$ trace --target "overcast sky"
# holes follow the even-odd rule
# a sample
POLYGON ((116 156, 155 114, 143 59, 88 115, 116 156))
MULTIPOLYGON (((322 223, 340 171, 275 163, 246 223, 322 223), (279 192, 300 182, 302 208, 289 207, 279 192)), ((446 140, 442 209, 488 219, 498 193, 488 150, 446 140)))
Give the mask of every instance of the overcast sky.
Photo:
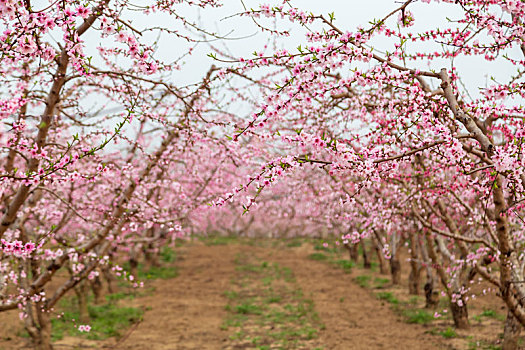
MULTIPOLYGON (((317 14, 327 14, 333 11, 336 19, 335 24, 344 31, 355 31, 358 26, 369 27, 370 20, 382 18, 400 5, 401 1, 385 0, 295 0, 291 4, 317 14)), ((223 8, 204 11, 200 11, 200 21, 206 28, 215 29, 222 35, 229 33, 230 37, 243 37, 257 32, 256 26, 248 18, 233 17, 224 19, 224 17, 243 10, 243 6, 240 0, 225 0, 223 8)), ((510 65, 502 64, 500 59, 497 63, 489 63, 482 59, 460 58, 454 62, 467 87, 472 95, 476 96, 478 88, 484 87, 490 75, 498 79, 505 79, 515 73, 515 68, 510 65)), ((427 4, 420 2, 415 2, 408 7, 415 14, 415 25, 410 27, 410 31, 422 31, 449 26, 448 19, 452 20, 460 18, 461 14, 460 7, 454 4, 438 3, 427 4)), ((195 81, 195 74, 198 78, 213 61, 205 55, 211 51, 206 45, 202 45, 191 58, 190 69, 185 69, 175 76, 178 81, 195 81)), ((261 50, 267 39, 265 35, 260 33, 247 39, 225 41, 222 45, 227 45, 232 52, 239 56, 248 56, 255 50, 261 50)), ((292 36, 286 40, 280 41, 282 46, 292 50, 301 44, 305 45, 304 30, 298 25, 280 21, 284 28, 291 28, 292 36)), ((387 39, 379 37, 373 41, 374 47, 380 50, 392 50, 394 43, 391 38, 387 39)), ((414 44, 408 43, 409 50, 414 51, 442 49, 436 44, 414 44)), ((421 68, 438 70, 444 67, 450 67, 450 61, 435 61, 431 67, 418 65, 421 68)), ((179 51, 171 45, 161 48, 163 54, 172 55, 179 51)), ((245 6, 256 8, 261 1, 257 0, 244 0, 245 6)), ((521 53, 517 47, 512 53, 514 57, 521 57, 521 53)), ((261 3, 275 4, 283 2, 267 0, 261 3)), ((397 15, 392 18, 391 23, 397 21, 397 15)), ((264 24, 270 22, 261 20, 264 24)), ((221 48, 221 43, 215 43, 221 48)))
MULTIPOLYGON (((221 49, 227 47, 237 57, 249 57, 254 50, 261 51, 268 40, 267 35, 260 33, 252 21, 246 17, 232 16, 230 15, 244 11, 242 0, 223 0, 224 7, 217 9, 197 10, 193 7, 176 5, 179 13, 194 21, 200 26, 230 38, 249 37, 245 39, 217 41, 212 43, 221 49)), ((314 13, 326 15, 332 11, 335 15, 335 24, 344 31, 355 31, 358 26, 369 27, 370 20, 382 18, 400 5, 402 2, 391 0, 296 0, 290 3, 295 6, 314 13)), ((484 87, 490 75, 503 82, 515 73, 515 68, 500 61, 492 64, 481 59, 467 57, 456 59, 455 63, 459 73, 471 95, 476 96, 479 88, 484 87)), ((415 15, 415 24, 410 31, 423 31, 448 26, 447 19, 458 19, 462 15, 459 6, 442 2, 427 4, 417 1, 408 7, 415 15)), ((179 86, 200 81, 204 73, 214 61, 206 55, 212 51, 209 45, 204 43, 198 45, 193 55, 185 58, 186 64, 181 71, 173 74, 174 83, 179 86)), ((159 43, 158 52, 162 58, 168 61, 174 60, 186 53, 192 44, 163 35, 159 43)), ((172 28, 180 28, 172 18, 158 14, 153 14, 147 17, 135 12, 128 12, 125 16, 138 28, 157 26, 172 28)), ((280 28, 291 29, 291 37, 279 41, 279 46, 292 51, 300 45, 305 45, 305 30, 296 23, 280 21, 280 28)), ((99 33, 89 32, 83 38, 89 43, 86 54, 96 56, 96 48, 100 43, 99 33)), ((388 50, 392 51, 394 42, 391 38, 387 39, 379 37, 372 41, 373 47, 381 51, 388 50)), ((440 49, 439 45, 434 43, 416 44, 408 43, 408 49, 413 52, 440 49)), ((439 70, 443 67, 450 67, 450 61, 434 61, 430 67, 409 62, 410 67, 439 70)), ((244 0, 244 4, 249 8, 257 8, 259 3, 281 4, 283 0, 244 0)), ((35 9, 44 8, 49 4, 49 0, 33 0, 32 4, 35 9)), ((140 39, 152 42, 158 37, 150 32, 140 39)), ((511 56, 522 58, 517 47, 511 56)), ((267 20, 261 19, 261 23, 272 24, 267 20)), ((391 19, 391 24, 397 20, 397 15, 391 19)))

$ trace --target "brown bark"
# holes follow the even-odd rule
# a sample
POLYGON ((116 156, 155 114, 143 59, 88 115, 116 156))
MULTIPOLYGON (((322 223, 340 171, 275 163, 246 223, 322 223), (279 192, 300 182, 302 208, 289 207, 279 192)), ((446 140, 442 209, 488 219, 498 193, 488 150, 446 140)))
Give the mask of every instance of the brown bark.
POLYGON ((51 322, 50 317, 47 311, 41 309, 43 303, 37 303, 36 310, 38 321, 39 326, 37 327, 37 331, 33 339, 34 350, 53 350, 51 339, 51 322))
POLYGON ((358 248, 358 244, 344 244, 345 248, 347 249, 349 253, 349 260, 357 264, 359 256, 358 248))
POLYGON ((508 310, 507 316, 504 329, 504 335, 502 347, 502 350, 518 350, 518 342, 522 327, 520 323, 517 318, 513 315, 512 311, 508 310))
POLYGON ((374 235, 372 238, 372 244, 373 242, 375 252, 378 260, 380 272, 382 274, 388 274, 388 270, 387 268, 385 259, 382 252, 382 248, 379 242, 379 240, 377 236, 377 233, 374 229, 374 235))
POLYGON ((397 255, 395 255, 391 257, 390 262, 390 267, 392 282, 393 285, 399 285, 401 281, 401 265, 399 259, 397 255))
POLYGON ((439 301, 439 292, 435 289, 433 281, 429 281, 424 285, 425 297, 425 308, 434 308, 438 305, 439 301))
POLYGON ((409 294, 412 295, 419 295, 420 293, 420 271, 421 271, 418 267, 414 267, 411 263, 411 270, 408 279, 409 294))
POLYGON ((409 233, 410 243, 410 255, 411 257, 410 262, 411 270, 409 276, 408 284, 409 290, 409 294, 414 295, 420 295, 420 272, 421 270, 418 261, 418 248, 416 239, 417 239, 416 235, 413 232, 409 233))
POLYGON ((370 269, 371 267, 371 262, 370 262, 366 248, 366 246, 363 240, 361 240, 360 243, 362 248, 363 264, 364 268, 366 269, 370 269))
POLYGON ((115 286, 115 279, 114 275, 110 271, 109 267, 105 266, 101 268, 102 272, 102 273, 107 284, 107 289, 109 294, 114 294, 117 290, 115 286))
POLYGON ((462 300, 463 303, 460 307, 457 303, 451 302, 450 303, 451 312, 453 317, 455 327, 458 329, 469 329, 470 327, 468 319, 468 309, 466 303, 462 300))
POLYGON ((136 278, 137 278, 138 274, 138 259, 137 261, 135 257, 130 257, 129 263, 130 265, 130 274, 136 278))
POLYGON ((93 293, 94 297, 94 303, 98 305, 102 303, 103 302, 102 295, 103 297, 102 288, 102 281, 100 277, 101 276, 96 276, 90 283, 91 289, 93 293))
POLYGON ((86 281, 83 281, 74 288, 77 299, 79 315, 79 321, 83 324, 89 323, 88 300, 88 287, 86 281))

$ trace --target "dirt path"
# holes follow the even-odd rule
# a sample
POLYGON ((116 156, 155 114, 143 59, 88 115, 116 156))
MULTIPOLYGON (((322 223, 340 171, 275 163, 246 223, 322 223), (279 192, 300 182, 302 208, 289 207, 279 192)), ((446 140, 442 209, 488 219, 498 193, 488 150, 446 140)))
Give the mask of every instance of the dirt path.
POLYGON ((118 345, 115 349, 148 349, 152 350, 177 349, 183 350, 206 349, 221 349, 224 340, 228 335, 226 331, 221 331, 220 326, 225 316, 225 300, 223 293, 228 288, 235 269, 233 262, 233 256, 243 248, 235 245, 209 247, 204 245, 200 245, 193 247, 185 247, 178 256, 179 275, 176 279, 156 281, 154 285, 156 289, 152 296, 144 298, 138 298, 135 302, 152 309, 145 313, 144 320, 131 335, 118 345))
POLYGON ((386 305, 384 306, 368 292, 355 284, 348 275, 326 264, 306 259, 309 252, 299 249, 282 251, 251 246, 225 245, 213 246, 198 245, 187 248, 178 264, 180 275, 175 279, 155 282, 156 291, 152 296, 136 299, 138 305, 150 306, 151 310, 146 312, 143 322, 115 349, 222 349, 229 335, 227 331, 221 330, 220 326, 226 315, 224 308, 227 302, 223 293, 230 287, 235 271, 234 260, 237 253, 253 254, 272 262, 276 262, 292 269, 297 280, 304 293, 314 301, 315 307, 326 328, 319 333, 319 342, 327 349, 389 349, 394 348, 405 349, 440 348, 440 338, 425 333, 425 327, 403 323, 386 305))
POLYGON ((310 294, 315 304, 317 312, 326 326, 325 330, 320 333, 320 340, 326 349, 426 349, 433 349, 446 348, 441 339, 426 333, 427 329, 419 325, 408 324, 400 320, 387 305, 383 305, 368 291, 355 284, 349 275, 324 263, 306 259, 311 250, 297 249, 284 252, 280 251, 269 253, 273 260, 293 269, 295 275, 305 294, 310 294))

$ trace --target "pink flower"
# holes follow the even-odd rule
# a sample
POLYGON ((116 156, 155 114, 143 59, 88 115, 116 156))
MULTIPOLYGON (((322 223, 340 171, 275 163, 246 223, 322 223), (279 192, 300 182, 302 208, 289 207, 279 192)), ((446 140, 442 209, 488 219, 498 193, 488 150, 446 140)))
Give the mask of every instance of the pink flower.
POLYGON ((78 331, 81 332, 90 332, 91 328, 89 325, 79 325, 78 327, 78 331))
POLYGON ((85 19, 86 18, 90 15, 91 11, 91 10, 83 6, 81 6, 77 8, 77 14, 83 18, 85 19))

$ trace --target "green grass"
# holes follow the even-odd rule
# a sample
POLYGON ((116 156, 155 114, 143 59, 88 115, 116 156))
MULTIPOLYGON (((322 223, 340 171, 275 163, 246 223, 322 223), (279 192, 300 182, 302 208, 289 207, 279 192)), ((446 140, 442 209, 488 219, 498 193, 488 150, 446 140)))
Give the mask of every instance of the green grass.
POLYGON ((225 292, 225 296, 230 300, 225 308, 229 314, 220 328, 230 332, 229 341, 225 346, 235 347, 250 344, 250 348, 257 349, 277 348, 281 349, 304 348, 304 341, 316 338, 320 329, 324 328, 317 314, 312 300, 304 296, 302 290, 297 286, 293 272, 290 268, 268 261, 258 261, 257 257, 244 254, 238 254, 235 259, 237 276, 232 280, 233 290, 225 292))
POLYGON ((75 328, 75 324, 80 316, 76 310, 65 310, 61 318, 54 318, 51 320, 52 324, 52 340, 61 340, 65 335, 76 336, 81 336, 95 340, 104 339, 122 335, 123 331, 133 324, 140 321, 144 312, 140 309, 131 307, 120 307, 113 303, 98 306, 89 304, 88 308, 90 320, 91 331, 88 333, 81 333, 75 328))
POLYGON ((506 317, 507 316, 502 315, 491 309, 485 309, 481 314, 474 316, 471 318, 479 322, 482 322, 482 319, 485 318, 492 318, 501 321, 505 321, 506 317))
POLYGON ((323 242, 318 242, 314 243, 314 250, 320 251, 331 252, 337 252, 337 248, 324 247, 323 244, 323 242))
POLYGON ((443 330, 439 330, 435 328, 434 328, 429 331, 424 332, 427 333, 434 335, 439 335, 443 337, 444 338, 449 339, 458 337, 458 336, 454 328, 450 327, 447 327, 447 328, 443 330))
MULTIPOLYGON (((150 268, 146 268, 143 263, 139 263, 137 267, 137 276, 134 276, 136 280, 141 281, 159 279, 167 279, 174 278, 178 276, 178 271, 176 267, 171 263, 166 263, 159 266, 151 266, 150 268)), ((164 262, 164 259, 169 260, 173 259, 174 262, 175 256, 173 251, 168 250, 164 250, 164 253, 161 253, 161 258, 164 262)), ((122 265, 125 270, 129 273, 130 271, 130 265, 128 261, 122 265)), ((125 283, 121 285, 125 287, 125 283)))
POLYGON ((377 289, 382 289, 384 288, 386 284, 390 283, 390 280, 387 278, 376 277, 374 280, 374 285, 373 287, 377 289))
POLYGON ((209 237, 204 237, 203 236, 202 241, 204 241, 205 245, 210 246, 225 245, 237 243, 239 242, 239 237, 235 236, 207 236, 209 237))
POLYGON ((343 259, 337 259, 339 260, 334 260, 333 263, 338 267, 343 269, 345 273, 350 273, 355 266, 355 265, 352 261, 343 259))
POLYGON ((158 267, 154 266, 146 270, 139 264, 138 273, 137 279, 141 281, 146 280, 163 279, 167 279, 174 278, 178 276, 178 272, 175 267, 161 266, 158 267))
POLYGON ((447 339, 453 338, 457 337, 457 333, 455 331, 452 327, 446 327, 448 328, 444 330, 437 333, 439 334, 443 337, 447 339))
POLYGON ((246 302, 241 304, 233 306, 233 312, 240 314, 245 314, 245 315, 249 314, 256 315, 261 315, 263 312, 263 308, 260 306, 252 303, 246 302))
POLYGON ((482 340, 474 341, 476 340, 472 340, 468 342, 468 350, 500 350, 502 346, 500 346, 486 342, 487 341, 482 340))
POLYGON ((431 323, 434 319, 433 315, 428 311, 427 310, 419 309, 404 309, 400 311, 403 316, 404 316, 407 323, 416 324, 427 324, 431 323))
POLYGON ((387 303, 395 304, 397 304, 396 305, 400 303, 398 299, 394 296, 392 292, 379 292, 381 293, 377 293, 376 296, 379 300, 383 300, 389 302, 387 303))
POLYGON ((309 259, 317 261, 324 261, 328 260, 328 256, 322 253, 313 253, 308 256, 309 259))
POLYGON ((160 257, 162 261, 166 263, 170 263, 174 262, 176 258, 176 254, 174 250, 170 247, 166 246, 164 246, 161 251, 160 253, 160 257))
POLYGON ((292 240, 286 244, 286 247, 290 248, 297 247, 301 247, 303 243, 303 241, 298 239, 293 239, 295 240, 292 240))
POLYGON ((229 299, 235 299, 239 298, 239 293, 238 293, 234 291, 227 291, 225 292, 224 293, 225 297, 229 299))
POLYGON ((114 303, 118 301, 118 300, 129 299, 133 299, 135 298, 135 294, 126 292, 118 292, 116 293, 110 294, 105 296, 106 301, 109 303, 114 303))
POLYGON ((365 288, 369 288, 370 284, 369 284, 372 277, 369 275, 361 275, 355 277, 354 280, 360 287, 365 288))

